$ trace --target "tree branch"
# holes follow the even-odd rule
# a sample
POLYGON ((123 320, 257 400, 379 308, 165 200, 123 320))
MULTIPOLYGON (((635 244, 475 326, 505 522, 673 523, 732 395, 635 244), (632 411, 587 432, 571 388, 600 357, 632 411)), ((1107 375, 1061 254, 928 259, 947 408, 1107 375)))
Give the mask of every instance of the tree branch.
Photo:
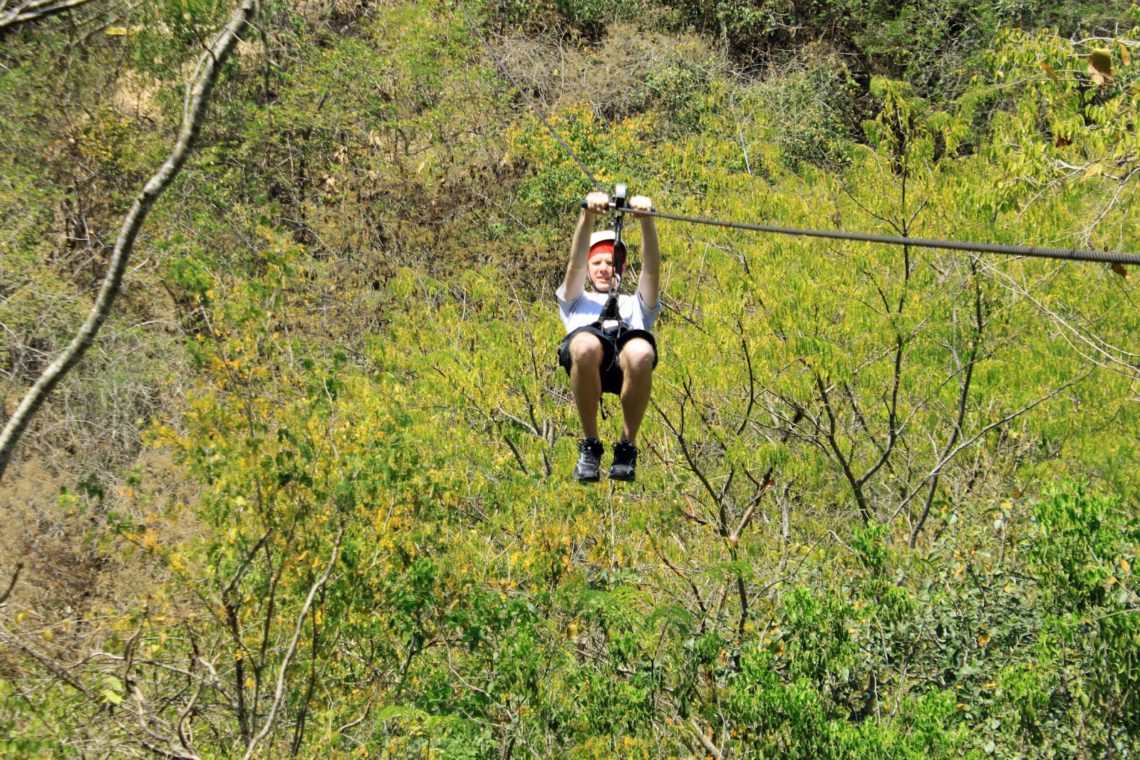
MULTIPOLYGON (((974 313, 975 323, 972 337, 969 357, 964 368, 959 367, 958 374, 963 374, 960 383, 956 418, 952 435, 943 452, 942 457, 952 450, 962 434, 973 374, 977 362, 985 324, 983 310, 983 298, 981 281, 978 277, 978 260, 975 256, 971 261, 971 276, 975 283, 974 313)), ((940 479, 941 472, 931 479, 929 491, 921 514, 911 533, 908 546, 914 548, 931 509, 940 479)), ((956 350, 953 355, 957 358, 956 350)))
POLYGON ((338 531, 328 563, 322 575, 311 587, 301 611, 297 618, 293 634, 278 671, 274 699, 261 730, 251 739, 243 760, 248 760, 253 756, 257 746, 271 731, 276 720, 278 712, 285 695, 285 677, 296 651, 306 618, 316 596, 327 582, 335 566, 344 532, 343 524, 338 531))
POLYGON ((1038 406, 1055 397, 1068 388, 1086 379, 1092 372, 1091 367, 1048 393, 1016 411, 1010 413, 980 429, 976 434, 956 446, 943 455, 930 471, 902 501, 891 516, 892 522, 926 485, 933 478, 939 475, 945 466, 962 451, 968 448, 989 432, 1027 413, 1038 406))
POLYGON ((10 580, 8 586, 2 594, 0 594, 0 605, 4 604, 10 596, 17 582, 23 567, 23 563, 17 563, 16 567, 10 580))
POLYGON ((706 751, 716 760, 721 760, 725 757, 721 750, 714 744, 710 738, 706 736, 702 728, 696 718, 690 718, 689 724, 694 734, 706 751))
POLYGON ((243 0, 231 15, 230 20, 199 60, 196 74, 187 93, 186 107, 180 132, 173 151, 136 198, 124 221, 115 245, 109 267, 96 300, 86 320, 69 345, 43 372, 26 394, 0 434, 0 479, 2 479, 16 444, 32 418, 54 388, 80 360, 94 341, 96 335, 108 316, 121 287, 125 270, 139 231, 152 206, 175 179, 190 153, 208 106, 210 95, 222 65, 236 46, 240 34, 253 16, 259 0, 243 0))
POLYGON ((0 35, 17 26, 29 22, 39 20, 75 9, 90 2, 90 0, 26 0, 9 9, 0 9, 0 35))

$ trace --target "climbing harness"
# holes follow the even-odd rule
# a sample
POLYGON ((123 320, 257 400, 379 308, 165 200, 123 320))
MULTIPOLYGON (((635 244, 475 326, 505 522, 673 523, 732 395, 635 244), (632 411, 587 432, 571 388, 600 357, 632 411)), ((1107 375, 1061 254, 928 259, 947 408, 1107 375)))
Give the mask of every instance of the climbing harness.
POLYGON ((622 239, 624 213, 627 208, 627 189, 625 184, 617 182, 609 204, 610 209, 614 216, 614 228, 613 277, 606 302, 595 326, 602 330, 610 339, 616 341, 627 328, 620 315, 619 306, 619 295, 623 277, 627 254, 626 247, 622 239))

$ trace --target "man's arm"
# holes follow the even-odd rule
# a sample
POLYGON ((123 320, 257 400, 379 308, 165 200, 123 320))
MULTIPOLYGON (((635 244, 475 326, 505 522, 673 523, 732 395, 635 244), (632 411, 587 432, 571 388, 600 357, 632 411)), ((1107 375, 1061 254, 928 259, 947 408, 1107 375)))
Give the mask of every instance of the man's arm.
POLYGON ((609 196, 603 192, 591 192, 586 197, 586 206, 581 209, 572 240, 569 260, 563 285, 563 299, 568 302, 576 301, 584 292, 587 269, 589 243, 594 219, 608 210, 609 196))
POLYGON ((634 196, 629 203, 632 213, 640 221, 642 237, 642 264, 638 288, 642 300, 649 309, 657 308, 661 262, 657 234, 653 217, 637 215, 638 210, 652 211, 652 200, 645 196, 634 196))

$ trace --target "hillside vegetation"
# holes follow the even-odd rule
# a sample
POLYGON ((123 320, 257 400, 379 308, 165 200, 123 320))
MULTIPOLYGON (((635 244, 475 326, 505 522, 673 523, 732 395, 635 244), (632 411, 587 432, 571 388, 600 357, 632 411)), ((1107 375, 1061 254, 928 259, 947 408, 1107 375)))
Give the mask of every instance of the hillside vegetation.
MULTIPOLYGON (((660 220, 664 309, 655 329, 661 350, 636 484, 572 482, 579 423, 554 349, 562 334, 554 303, 579 202, 594 184, 536 116, 544 117, 602 185, 624 182, 664 212, 806 228, 1139 253, 1140 9, 1127 3, 716 0, 407 2, 266 0, 220 80, 192 157, 144 224, 122 292, 94 347, 41 409, 0 485, 0 757, 752 757, 785 758, 1135 757, 1140 751, 1140 601, 1133 569, 1140 546, 1140 274, 1126 267, 768 235, 660 220)), ((127 208, 172 148, 195 60, 232 10, 221 0, 89 1, 68 12, 0 28, 0 388, 7 415, 87 315, 127 208)), ((603 438, 618 439, 620 409, 607 398, 603 438)))

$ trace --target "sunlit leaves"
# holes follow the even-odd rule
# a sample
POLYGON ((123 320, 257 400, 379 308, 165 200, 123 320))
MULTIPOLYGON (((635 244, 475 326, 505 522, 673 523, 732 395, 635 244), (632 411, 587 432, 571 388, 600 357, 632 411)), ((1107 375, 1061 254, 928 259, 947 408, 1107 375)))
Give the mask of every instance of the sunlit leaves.
MULTIPOLYGON (((288 698, 266 753, 288 754, 301 724, 300 755, 699 755, 702 737, 734 755, 837 757, 1015 755, 1029 745, 1071 756, 1066 726, 1101 728, 1134 685, 1133 596, 1134 541, 1103 501, 1033 504, 1044 483, 1078 472, 1129 495, 1137 482, 1135 387, 1123 372, 1099 372, 1028 409, 1085 370, 1090 343, 1042 310, 1066 316, 1083 309, 1104 339, 1122 345, 1139 327, 1128 282, 1098 267, 747 233, 661 221, 665 308, 656 328, 661 350, 637 483, 584 487, 569 481, 579 423, 552 350, 562 336, 552 302, 577 202, 590 183, 557 143, 484 68, 454 8, 422 4, 371 8, 378 18, 276 58, 229 104, 250 119, 218 119, 156 252, 195 362, 178 373, 178 411, 156 424, 149 442, 178 461, 177 489, 135 478, 111 519, 115 549, 158 579, 138 591, 154 605, 117 613, 103 651, 123 658, 136 629, 146 675, 92 680, 100 716, 116 714, 154 693, 173 695, 155 714, 177 724, 196 686, 195 708, 184 713, 202 755, 234 755, 246 724, 263 713, 295 625, 302 631, 293 665, 282 674, 288 698), (336 546, 338 560, 308 615, 299 612, 336 546)), ((1071 245, 1104 188, 1130 171, 1135 87, 1127 45, 1107 44, 1113 78, 1098 84, 1088 71, 1090 50, 1050 36, 1010 37, 994 48, 991 74, 955 104, 938 103, 898 80, 872 81, 862 136, 847 130, 856 81, 822 57, 800 75, 757 82, 706 71, 653 84, 678 89, 630 119, 608 122, 584 105, 558 109, 550 119, 604 184, 624 180, 665 210, 792 226, 1017 243, 1071 245)), ((0 194, 19 246, 10 271, 24 283, 41 273, 57 197, 15 171, 0 194)), ((112 112, 92 111, 80 157, 91 164, 129 172, 131 128, 112 112)), ((42 277, 34 294, 16 289, 0 308, 8 325, 53 301, 58 285, 42 277)), ((61 512, 102 496, 97 482, 57 500, 61 512)), ((610 398, 602 434, 611 446, 621 421, 610 398)), ((1130 216, 1105 216, 1131 241, 1130 216)), ((307 17, 291 17, 288 33, 304 36, 307 17)), ((190 4, 191 21, 209 16, 209 4, 190 4)))
POLYGON ((1101 87, 1112 83, 1115 77, 1111 52, 1103 48, 1097 48, 1088 54, 1089 73, 1093 83, 1101 87))

